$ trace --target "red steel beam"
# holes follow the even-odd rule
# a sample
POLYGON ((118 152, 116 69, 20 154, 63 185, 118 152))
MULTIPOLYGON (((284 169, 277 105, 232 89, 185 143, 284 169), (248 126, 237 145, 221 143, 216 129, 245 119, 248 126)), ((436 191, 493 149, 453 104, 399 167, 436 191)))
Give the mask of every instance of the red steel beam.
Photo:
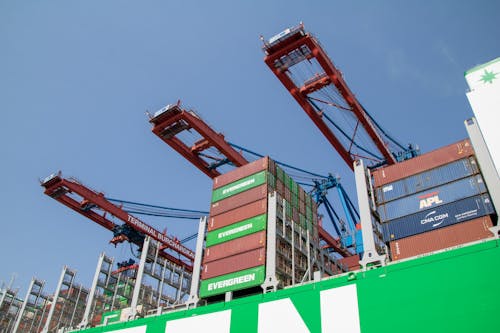
MULTIPOLYGON (((109 230, 113 230, 116 225, 104 216, 108 213, 124 222, 135 230, 156 240, 161 244, 163 248, 168 248, 190 260, 192 263, 194 260, 194 252, 177 241, 166 235, 158 231, 144 222, 126 212, 106 199, 102 193, 98 193, 75 181, 62 178, 58 175, 41 184, 45 189, 44 193, 84 216, 90 219, 109 230), (90 209, 82 209, 82 202, 94 205, 104 211, 104 215, 100 215, 90 209), (70 197, 69 193, 76 194, 84 199, 80 202, 70 197)), ((178 258, 177 258, 166 252, 163 251, 159 253, 168 260, 186 269, 187 271, 192 272, 192 264, 189 264, 178 258)))
POLYGON ((327 243, 328 247, 332 248, 338 253, 344 257, 348 257, 353 255, 352 254, 346 249, 342 247, 340 241, 337 239, 333 238, 333 236, 326 231, 322 226, 318 226, 318 229, 319 237, 327 243))
POLYGON ((206 149, 213 147, 215 148, 234 165, 238 167, 248 163, 248 162, 242 155, 229 145, 222 134, 216 132, 201 119, 194 112, 181 109, 179 103, 172 106, 168 106, 157 115, 151 118, 150 121, 153 125, 152 132, 208 176, 215 179, 221 173, 211 166, 199 155, 206 149), (202 138, 196 142, 193 146, 189 146, 176 137, 176 133, 165 134, 169 129, 173 129, 177 125, 179 129, 183 125, 187 125, 188 129, 194 129, 202 138), (196 144, 203 142, 203 145, 196 144))
POLYGON ((325 137, 337 151, 345 162, 353 169, 353 164, 354 160, 348 151, 343 146, 322 118, 321 114, 317 112, 304 95, 300 93, 300 89, 296 86, 286 73, 273 66, 274 59, 266 57, 265 62, 299 104, 325 137))
POLYGON ((360 122, 373 142, 389 164, 395 164, 396 160, 381 137, 373 124, 366 114, 361 105, 344 80, 341 73, 334 65, 326 53, 319 44, 316 39, 309 34, 304 32, 301 36, 297 33, 293 34, 290 40, 286 39, 265 49, 267 55, 264 60, 268 66, 278 78, 332 145, 338 152, 344 161, 353 169, 354 158, 346 148, 341 143, 323 120, 321 116, 314 108, 307 98, 309 94, 325 85, 327 81, 323 79, 322 82, 317 82, 316 86, 307 84, 302 87, 297 87, 287 74, 288 68, 278 68, 273 64, 278 59, 301 47, 306 46, 311 52, 308 58, 316 58, 331 83, 335 86, 360 122))

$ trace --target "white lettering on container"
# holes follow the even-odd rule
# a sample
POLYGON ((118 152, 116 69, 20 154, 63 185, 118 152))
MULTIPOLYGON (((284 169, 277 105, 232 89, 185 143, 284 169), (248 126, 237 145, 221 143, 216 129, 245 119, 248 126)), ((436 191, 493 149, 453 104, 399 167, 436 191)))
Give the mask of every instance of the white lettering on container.
POLYGON ((254 281, 255 279, 255 273, 250 274, 244 275, 240 277, 232 278, 208 284, 207 289, 210 291, 219 289, 248 282, 254 281))
POLYGON ((246 224, 237 228, 232 229, 224 232, 219 233, 218 236, 219 239, 222 238, 233 235, 234 234, 250 229, 253 227, 253 224, 251 223, 247 224, 246 224))
POLYGON ((237 190, 244 187, 248 186, 254 183, 255 183, 255 178, 253 178, 248 180, 247 180, 239 184, 237 184, 223 190, 222 193, 224 195, 237 190))

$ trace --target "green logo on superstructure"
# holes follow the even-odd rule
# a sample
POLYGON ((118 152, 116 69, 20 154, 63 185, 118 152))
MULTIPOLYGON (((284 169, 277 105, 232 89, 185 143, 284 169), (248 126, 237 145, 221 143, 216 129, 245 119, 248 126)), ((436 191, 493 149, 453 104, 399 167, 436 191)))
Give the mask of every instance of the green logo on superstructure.
POLYGON ((492 84, 493 82, 493 80, 497 79, 496 75, 500 73, 493 73, 492 71, 490 72, 485 69, 484 72, 484 73, 481 77, 480 81, 481 81, 484 83, 488 83, 492 84))

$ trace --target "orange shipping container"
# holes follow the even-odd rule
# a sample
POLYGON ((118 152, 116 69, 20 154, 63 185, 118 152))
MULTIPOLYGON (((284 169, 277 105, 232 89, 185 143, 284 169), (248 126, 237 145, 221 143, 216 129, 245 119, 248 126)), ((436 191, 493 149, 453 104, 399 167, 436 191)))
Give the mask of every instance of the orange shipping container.
POLYGON ((235 255, 239 253, 245 252, 266 246, 266 230, 258 232, 226 242, 209 247, 205 249, 203 260, 203 265, 210 262, 235 255))
POLYGON ((268 170, 270 163, 272 163, 268 156, 260 159, 247 164, 228 172, 214 178, 213 185, 213 190, 231 183, 235 181, 253 174, 259 172, 263 170, 268 170))
POLYGON ((265 260, 266 252, 265 247, 261 247, 253 250, 210 262, 204 265, 201 276, 202 280, 208 279, 219 276, 243 270, 254 267, 260 266, 265 264, 265 260))
POLYGON ((208 224, 208 231, 210 231, 227 226, 228 225, 259 215, 267 213, 267 198, 265 198, 260 200, 215 216, 210 216, 208 224))
POLYGON ((263 184, 263 185, 256 187, 238 194, 232 196, 222 200, 212 203, 210 210, 210 216, 215 216, 220 214, 231 210, 248 204, 267 197, 268 193, 268 184, 263 184))
POLYGON ((347 268, 349 272, 350 271, 354 271, 360 269, 360 263, 359 265, 360 258, 358 254, 352 256, 340 259, 339 260, 339 264, 343 266, 343 268, 347 268))
POLYGON ((401 179, 453 162, 460 159, 474 155, 474 152, 470 140, 466 139, 456 143, 440 148, 414 158, 379 169, 373 171, 372 174, 374 181, 374 186, 379 187, 395 181, 401 179))
POLYGON ((455 246, 488 238, 493 236, 489 228, 493 226, 491 218, 487 216, 476 219, 420 234, 390 242, 390 247, 392 260, 398 260, 436 251, 455 246))

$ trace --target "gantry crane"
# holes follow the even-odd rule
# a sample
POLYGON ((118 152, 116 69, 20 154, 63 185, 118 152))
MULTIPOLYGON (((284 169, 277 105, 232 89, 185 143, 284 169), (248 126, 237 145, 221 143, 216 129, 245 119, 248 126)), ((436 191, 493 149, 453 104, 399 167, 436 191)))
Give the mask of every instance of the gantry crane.
POLYGON ((75 179, 67 178, 63 178, 60 172, 49 176, 40 183, 45 189, 44 193, 56 200, 114 233, 114 236, 111 242, 116 244, 121 242, 128 241, 141 247, 145 236, 149 236, 160 244, 160 255, 171 262, 184 268, 187 272, 192 272, 194 259, 195 255, 193 251, 185 246, 176 238, 171 237, 157 230, 126 211, 105 198, 104 194, 95 191, 83 185, 75 179), (109 215, 125 223, 121 225, 117 224, 110 220, 109 215), (174 256, 175 253, 178 257, 174 256))
POLYGON ((152 132, 208 176, 213 178, 221 174, 218 169, 222 166, 228 163, 238 167, 248 163, 239 152, 232 148, 221 133, 217 133, 198 116, 194 111, 182 109, 178 100, 177 104, 168 105, 160 110, 150 117, 150 121, 153 125, 152 132), (178 135, 182 132, 195 130, 202 137, 192 144, 182 140, 178 135), (216 150, 215 154, 207 152, 210 150, 216 150), (216 154, 223 156, 222 158, 216 154))
MULTIPOLYGON (((249 163, 250 162, 231 146, 235 146, 227 142, 223 135, 216 132, 199 117, 194 111, 183 109, 179 100, 176 104, 168 105, 160 110, 150 117, 149 121, 153 125, 152 132, 207 175, 211 178, 215 178, 222 173, 218 170, 222 165, 229 164, 239 167, 249 163), (194 144, 182 140, 181 136, 184 131, 188 131, 193 128, 201 137, 194 142, 194 144), (204 151, 210 148, 217 148, 211 155, 204 152, 204 151)), ((320 238, 330 247, 336 252, 345 257, 353 255, 343 246, 341 241, 328 233, 323 227, 319 226, 318 229, 320 238)))
POLYGON ((399 159, 415 156, 417 152, 412 145, 405 147, 390 137, 367 112, 358 100, 345 81, 342 74, 336 67, 315 37, 305 30, 302 23, 298 26, 287 29, 266 41, 261 37, 264 43, 263 50, 265 54, 264 61, 302 108, 351 169, 353 169, 353 162, 358 159, 369 159, 373 165, 379 165, 383 163, 394 164, 399 159), (392 153, 388 146, 390 141, 405 153, 392 153), (364 139, 363 145, 359 142, 364 139))

